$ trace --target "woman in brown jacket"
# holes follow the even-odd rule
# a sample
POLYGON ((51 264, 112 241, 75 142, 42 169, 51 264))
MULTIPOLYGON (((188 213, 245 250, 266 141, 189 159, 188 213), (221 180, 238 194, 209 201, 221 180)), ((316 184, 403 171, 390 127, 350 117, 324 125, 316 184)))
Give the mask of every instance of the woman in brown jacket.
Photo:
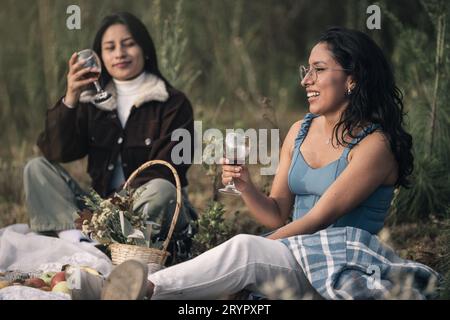
MULTIPOLYGON (((130 13, 118 13, 105 18, 95 37, 93 49, 101 59, 102 67, 99 80, 91 75, 99 70, 83 67, 83 61, 78 61, 76 52, 70 57, 66 94, 47 113, 44 131, 40 135, 37 143, 44 156, 30 161, 24 169, 24 183, 31 228, 34 232, 56 232, 60 237, 76 242, 83 238, 82 232, 75 229, 74 221, 83 207, 81 198, 85 193, 74 180, 58 163, 64 163, 88 157, 88 172, 92 180, 92 187, 103 197, 107 197, 120 189, 128 176, 146 161, 157 159, 167 161, 176 167, 183 188, 188 184, 186 176, 190 163, 173 164, 171 157, 171 150, 177 142, 171 140, 171 133, 177 129, 187 129, 193 137, 193 114, 191 104, 184 94, 172 87, 159 71, 155 49, 152 39, 143 23, 130 13), (107 102, 97 103, 93 98, 93 91, 86 90, 96 79, 113 96, 107 102)), ((144 209, 151 220, 161 225, 160 237, 164 238, 170 224, 176 201, 176 190, 171 172, 164 166, 152 166, 136 179, 132 187, 139 188, 140 196, 133 209, 141 214, 144 209)), ((196 215, 189 203, 184 191, 184 202, 176 231, 185 230, 196 215)))

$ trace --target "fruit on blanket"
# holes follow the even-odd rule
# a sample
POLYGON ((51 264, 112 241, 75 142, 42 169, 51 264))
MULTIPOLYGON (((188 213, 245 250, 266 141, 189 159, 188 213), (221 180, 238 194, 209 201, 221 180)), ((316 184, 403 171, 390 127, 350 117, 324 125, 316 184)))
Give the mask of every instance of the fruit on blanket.
POLYGON ((60 292, 68 294, 70 294, 70 290, 69 289, 66 281, 60 281, 52 288, 52 292, 60 292))
POLYGON ((29 278, 24 281, 24 285, 30 287, 36 288, 40 288, 46 286, 46 285, 45 281, 39 278, 29 278))
POLYGON ((65 277, 65 273, 63 270, 62 272, 58 272, 52 277, 51 282, 51 286, 52 290, 59 282, 64 282, 66 281, 65 277))
POLYGON ((47 272, 43 273, 40 277, 40 279, 41 279, 45 282, 47 286, 49 286, 51 285, 51 281, 53 277, 56 273, 57 272, 47 272))

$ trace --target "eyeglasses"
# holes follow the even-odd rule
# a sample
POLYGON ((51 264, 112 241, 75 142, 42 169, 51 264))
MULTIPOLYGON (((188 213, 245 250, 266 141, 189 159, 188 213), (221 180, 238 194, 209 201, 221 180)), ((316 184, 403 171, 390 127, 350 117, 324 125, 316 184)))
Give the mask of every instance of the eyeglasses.
POLYGON ((336 71, 351 71, 348 69, 328 68, 311 66, 310 68, 306 67, 302 65, 302 66, 299 67, 299 72, 301 81, 304 81, 306 77, 310 74, 311 74, 313 82, 317 81, 318 75, 318 73, 321 73, 327 70, 336 71))

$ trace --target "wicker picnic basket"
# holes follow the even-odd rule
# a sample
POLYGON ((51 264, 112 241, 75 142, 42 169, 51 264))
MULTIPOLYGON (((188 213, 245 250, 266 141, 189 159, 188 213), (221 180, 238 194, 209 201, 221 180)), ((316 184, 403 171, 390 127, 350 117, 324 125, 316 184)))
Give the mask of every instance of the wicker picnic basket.
POLYGON ((174 176, 176 184, 176 193, 177 197, 175 210, 167 237, 163 243, 162 250, 140 246, 114 243, 109 246, 111 253, 111 257, 113 265, 117 265, 129 259, 136 259, 150 265, 163 267, 167 258, 170 254, 167 250, 171 238, 175 229, 176 223, 178 219, 182 201, 181 186, 178 174, 171 164, 162 160, 154 160, 146 162, 132 173, 126 182, 123 188, 128 188, 132 181, 143 171, 153 165, 163 165, 169 168, 174 176))

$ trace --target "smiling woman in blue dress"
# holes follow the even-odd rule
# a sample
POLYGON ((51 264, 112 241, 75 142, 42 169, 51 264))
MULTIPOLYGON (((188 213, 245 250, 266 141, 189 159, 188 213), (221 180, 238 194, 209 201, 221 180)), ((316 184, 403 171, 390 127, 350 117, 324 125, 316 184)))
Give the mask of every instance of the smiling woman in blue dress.
POLYGON ((275 230, 270 236, 239 235, 191 260, 155 273, 147 276, 145 267, 135 262, 125 263, 114 270, 103 287, 102 298, 137 298, 145 293, 153 299, 215 299, 246 289, 260 293, 262 285, 283 276, 297 298, 306 297, 332 299, 387 299, 399 283, 411 298, 429 298, 438 275, 428 267, 418 263, 401 259, 391 250, 380 243, 376 235, 382 228, 392 200, 395 187, 408 186, 408 177, 413 169, 412 138, 403 128, 404 113, 401 94, 395 84, 393 72, 382 51, 370 37, 361 32, 339 28, 331 28, 325 32, 311 51, 308 66, 300 68, 301 84, 306 90, 309 103, 309 113, 301 120, 293 124, 283 144, 278 170, 274 179, 270 195, 266 196, 255 187, 245 166, 223 165, 222 182, 226 184, 233 180, 250 212, 257 221, 275 230), (128 270, 134 270, 135 277, 125 279, 119 275, 128 270), (120 284, 128 290, 116 290, 120 284))

